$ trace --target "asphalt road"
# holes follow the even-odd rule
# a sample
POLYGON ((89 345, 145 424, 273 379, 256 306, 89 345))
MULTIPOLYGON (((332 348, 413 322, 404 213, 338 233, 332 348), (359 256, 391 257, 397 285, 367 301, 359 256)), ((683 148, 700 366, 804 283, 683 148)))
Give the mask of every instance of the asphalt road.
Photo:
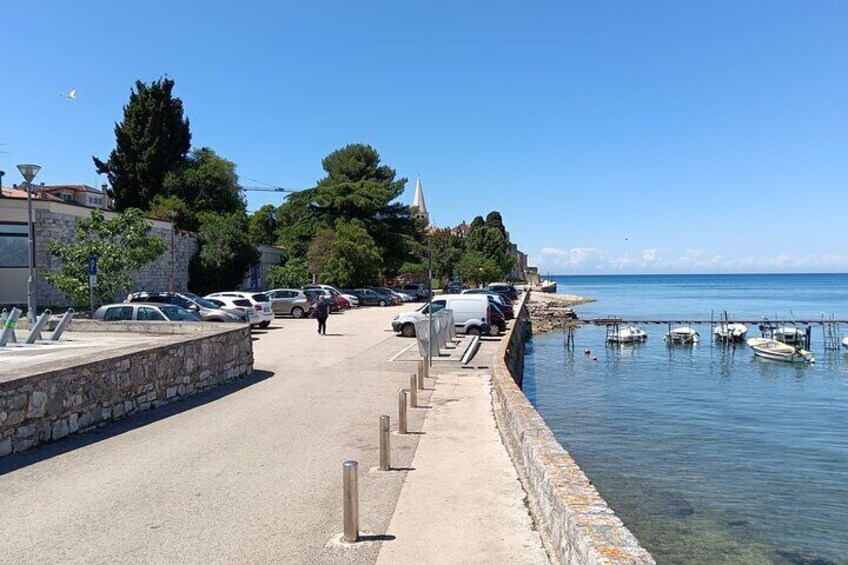
MULTIPOLYGON (((391 333, 389 323, 394 315, 410 306, 353 310, 330 318, 327 336, 317 336, 315 320, 278 319, 268 331, 255 332, 255 376, 193 399, 139 415, 101 429, 0 460, 0 563, 158 563, 374 563, 380 545, 375 542, 345 548, 330 541, 342 530, 342 461, 353 458, 360 462, 361 527, 364 532, 385 532, 392 515, 406 471, 375 473, 379 414, 390 414, 395 427, 397 389, 407 384, 412 365, 388 361, 410 342, 391 333)), ((419 435, 393 436, 393 464, 402 467, 410 465, 419 435)), ((410 429, 421 430, 424 408, 410 414, 410 429)))

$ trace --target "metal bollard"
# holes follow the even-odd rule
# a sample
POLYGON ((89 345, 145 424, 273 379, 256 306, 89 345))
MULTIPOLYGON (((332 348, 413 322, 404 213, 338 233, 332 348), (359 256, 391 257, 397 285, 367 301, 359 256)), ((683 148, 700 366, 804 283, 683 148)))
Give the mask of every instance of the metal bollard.
POLYGON ((417 386, 418 390, 424 390, 424 366, 425 362, 423 360, 419 360, 419 363, 417 375, 417 386))
POLYGON ((380 470, 387 471, 391 469, 390 454, 390 416, 386 415, 382 415, 380 418, 379 437, 380 459, 380 470))
POLYGON ((418 399, 417 390, 416 375, 411 373, 409 380, 409 406, 412 408, 418 408, 418 399))
POLYGON ((405 389, 401 389, 398 393, 398 434, 407 434, 407 393, 405 389))
POLYGON ((8 343, 15 343, 15 329, 18 320, 22 312, 19 308, 13 308, 5 319, 3 324, 2 331, 0 331, 0 347, 4 346, 8 343))
POLYGON ((74 309, 69 309, 62 317, 54 330, 51 335, 50 340, 53 341, 58 341, 65 330, 66 327, 73 317, 74 313, 74 309))
POLYGON ((29 330, 29 334, 25 341, 26 344, 34 344, 37 340, 41 339, 41 331, 48 322, 49 318, 52 313, 51 310, 47 309, 36 320, 34 324, 29 330))
POLYGON ((343 540, 348 543, 358 542, 359 533, 358 462, 351 460, 343 462, 343 487, 344 527, 343 540))

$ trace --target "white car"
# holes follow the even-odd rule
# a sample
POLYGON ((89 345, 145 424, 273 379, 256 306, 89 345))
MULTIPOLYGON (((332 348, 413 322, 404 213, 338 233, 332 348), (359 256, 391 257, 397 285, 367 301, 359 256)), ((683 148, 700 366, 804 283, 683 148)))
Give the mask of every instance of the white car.
POLYGON ((275 317, 270 300, 266 294, 255 292, 232 291, 228 292, 221 292, 209 294, 205 298, 209 299, 224 298, 242 298, 250 301, 261 321, 258 326, 262 328, 268 327, 275 317))
POLYGON ((248 321, 252 327, 258 327, 262 322, 252 303, 247 298, 222 297, 206 298, 206 300, 215 304, 227 312, 242 313, 248 317, 248 321))
POLYGON ((352 307, 359 307, 360 305, 358 297, 354 295, 350 294, 340 293, 340 295, 344 298, 350 303, 352 307))
POLYGON ((334 287, 329 285, 317 284, 312 284, 302 287, 306 290, 322 290, 326 292, 331 296, 340 296, 349 302, 351 307, 358 307, 360 304, 358 297, 348 294, 343 293, 334 287))
MULTIPOLYGON (((489 300, 487 295, 468 295, 455 294, 439 296, 432 301, 434 313, 444 309, 452 309, 456 332, 472 335, 479 334, 489 334, 492 328, 490 317, 489 300)), ((415 337, 415 324, 418 320, 426 319, 428 311, 428 303, 414 311, 400 314, 392 321, 392 329, 406 337, 415 337)))

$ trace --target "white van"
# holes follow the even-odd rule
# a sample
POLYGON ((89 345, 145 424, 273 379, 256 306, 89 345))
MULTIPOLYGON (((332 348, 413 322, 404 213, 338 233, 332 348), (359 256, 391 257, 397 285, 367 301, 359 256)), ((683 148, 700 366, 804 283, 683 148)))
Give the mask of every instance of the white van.
MULTIPOLYGON (((475 295, 449 294, 434 297, 432 301, 434 313, 447 308, 452 310, 457 333, 463 333, 472 335, 479 334, 488 334, 491 329, 489 313, 489 300, 487 295, 475 295)), ((393 330, 407 337, 413 337, 415 333, 415 322, 425 318, 428 312, 428 303, 415 311, 397 315, 392 322, 393 330)))

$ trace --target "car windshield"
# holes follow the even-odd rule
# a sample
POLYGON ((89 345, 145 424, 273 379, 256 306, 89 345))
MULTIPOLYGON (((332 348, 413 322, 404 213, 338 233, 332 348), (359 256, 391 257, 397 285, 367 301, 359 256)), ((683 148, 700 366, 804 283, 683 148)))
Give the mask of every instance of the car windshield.
POLYGON ((170 321, 198 321, 199 319, 195 314, 185 309, 175 306, 161 306, 160 309, 170 321))
POLYGON ((269 300, 268 296, 266 294, 262 293, 255 293, 257 294, 252 294, 252 298, 257 302, 268 302, 269 300))
POLYGON ((193 295, 186 294, 185 296, 191 299, 194 303, 203 308, 217 309, 220 306, 211 301, 201 297, 193 295))

